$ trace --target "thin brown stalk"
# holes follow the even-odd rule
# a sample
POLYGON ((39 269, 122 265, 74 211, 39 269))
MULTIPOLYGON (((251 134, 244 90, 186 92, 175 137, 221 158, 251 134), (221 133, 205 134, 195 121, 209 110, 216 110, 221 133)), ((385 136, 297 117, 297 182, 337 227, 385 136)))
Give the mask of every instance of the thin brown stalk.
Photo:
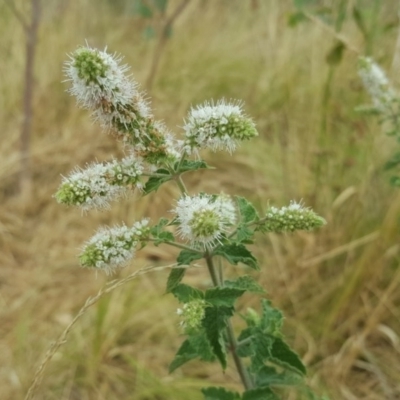
POLYGON ((175 21, 188 5, 191 0, 183 0, 176 8, 174 11, 166 21, 164 25, 157 44, 155 50, 146 84, 146 89, 151 90, 157 72, 161 57, 165 49, 166 44, 168 40, 168 35, 175 21))
MULTIPOLYGON (((98 291, 97 295, 88 298, 78 313, 62 333, 57 341, 51 344, 38 368, 36 370, 34 377, 26 395, 24 400, 29 400, 33 399, 38 388, 43 378, 44 371, 47 365, 51 360, 54 355, 62 345, 66 343, 68 335, 75 323, 84 315, 87 310, 104 296, 109 293, 131 281, 137 277, 150 272, 163 270, 169 268, 173 268, 177 267, 176 263, 171 265, 155 267, 153 266, 146 267, 139 270, 122 279, 110 281, 103 288, 98 291)), ((189 268, 189 266, 185 266, 179 265, 179 268, 189 268)))

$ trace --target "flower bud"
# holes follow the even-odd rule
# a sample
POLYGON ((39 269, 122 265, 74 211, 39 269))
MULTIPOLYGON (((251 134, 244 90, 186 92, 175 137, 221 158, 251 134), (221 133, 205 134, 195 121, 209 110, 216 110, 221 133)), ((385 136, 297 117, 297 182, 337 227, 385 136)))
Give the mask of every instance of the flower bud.
POLYGON ((219 100, 214 106, 214 103, 206 103, 190 110, 187 120, 184 126, 186 140, 185 141, 185 149, 188 153, 195 152, 202 148, 210 148, 215 151, 218 150, 225 150, 231 153, 236 149, 238 142, 246 140, 259 135, 252 120, 243 114, 241 103, 228 103, 223 100, 219 100))
POLYGON ((201 323, 205 315, 205 309, 207 305, 205 300, 197 299, 184 304, 182 309, 178 309, 177 313, 182 319, 181 325, 186 331, 190 331, 197 330, 201 327, 201 323))

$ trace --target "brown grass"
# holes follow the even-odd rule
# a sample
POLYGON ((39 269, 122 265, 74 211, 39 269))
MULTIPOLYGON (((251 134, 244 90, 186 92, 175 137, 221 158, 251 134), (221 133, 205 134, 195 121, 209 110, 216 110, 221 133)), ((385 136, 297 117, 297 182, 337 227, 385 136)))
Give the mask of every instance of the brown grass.
MULTIPOLYGON (((356 56, 348 51, 335 71, 331 95, 325 111, 321 100, 328 73, 325 57, 334 40, 312 22, 291 29, 286 24, 290 1, 259 2, 256 11, 246 1, 193 1, 175 25, 151 93, 155 114, 172 128, 179 126, 190 104, 218 97, 243 99, 259 128, 260 138, 242 147, 234 156, 208 153, 205 158, 218 169, 187 176, 187 184, 193 192, 199 190, 246 195, 264 210, 268 201, 281 205, 300 198, 328 220, 328 225, 318 233, 260 237, 255 249, 263 267, 257 278, 265 286, 273 303, 285 311, 287 336, 309 367, 309 383, 315 390, 328 393, 332 399, 400 399, 399 223, 400 195, 397 189, 390 187, 381 167, 396 145, 393 139, 384 136, 375 121, 356 114, 353 107, 368 102, 356 75, 356 56), (326 115, 326 131, 321 135, 322 117, 326 115)), ((66 92, 61 69, 67 54, 85 41, 123 54, 138 81, 145 82, 156 41, 143 39, 144 21, 135 15, 115 11, 105 1, 52 2, 44 8, 35 72, 34 132, 32 151, 34 190, 32 199, 20 199, 15 190, 19 164, 18 145, 21 117, 24 34, 4 2, 0 4, 1 93, 0 100, 0 250, 0 398, 6 400, 23 399, 46 351, 68 325, 88 298, 98 292, 108 279, 79 268, 76 257, 80 246, 100 224, 129 223, 145 215, 155 220, 169 209, 178 192, 171 183, 147 198, 136 196, 113 205, 111 211, 85 214, 57 205, 52 197, 60 181, 60 174, 66 174, 75 166, 121 154, 121 146, 91 123, 87 112, 78 109, 66 92)), ((111 399, 200 399, 199 388, 214 383, 240 389, 239 378, 231 366, 224 375, 218 367, 194 362, 169 376, 166 369, 181 341, 173 297, 163 295, 167 271, 142 276, 99 300, 74 326, 67 341, 47 365, 36 399, 111 399)), ((148 247, 117 278, 123 278, 145 265, 172 265, 176 250, 148 247)), ((387 68, 391 63, 397 32, 392 29, 375 38, 375 57, 387 68)), ((355 47, 363 49, 362 38, 350 19, 342 31, 355 47)), ((396 1, 382 3, 379 22, 383 25, 393 19, 396 1)), ((197 269, 187 273, 189 282, 202 286, 209 282, 205 272, 197 269)), ((247 296, 241 306, 258 308, 258 298, 247 296)), ((23 11, 28 2, 15 2, 23 11)))

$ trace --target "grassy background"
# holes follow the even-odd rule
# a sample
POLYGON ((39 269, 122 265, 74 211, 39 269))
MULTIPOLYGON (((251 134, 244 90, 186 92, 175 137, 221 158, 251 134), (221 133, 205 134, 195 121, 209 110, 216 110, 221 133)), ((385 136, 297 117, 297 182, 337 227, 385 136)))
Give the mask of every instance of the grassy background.
MULTIPOLYGON (((336 39, 314 21, 289 28, 287 21, 294 9, 290 0, 232 1, 193 1, 175 23, 150 94, 156 115, 177 132, 190 105, 212 98, 236 98, 245 100, 245 108, 259 126, 260 138, 243 146, 233 155, 207 153, 204 158, 218 169, 186 176, 191 192, 201 190, 246 195, 263 211, 268 202, 280 206, 301 199, 329 221, 326 227, 315 233, 260 237, 255 249, 263 267, 257 276, 273 303, 285 312, 287 337, 309 367, 308 382, 314 389, 335 399, 400 399, 399 223, 400 193, 390 186, 382 168, 396 144, 384 135, 376 120, 354 113, 355 106, 369 102, 356 74, 357 55, 346 50, 340 63, 330 67, 325 59, 336 39)), ((76 256, 81 245, 100 224, 129 223, 145 215, 155 220, 169 210, 178 192, 172 184, 143 199, 137 196, 113 205, 111 211, 83 214, 78 210, 57 205, 52 197, 60 182, 60 175, 94 160, 106 160, 121 153, 121 146, 90 121, 88 112, 77 109, 74 99, 66 95, 62 66, 67 54, 86 41, 91 45, 122 53, 139 83, 147 80, 157 40, 143 36, 149 22, 130 10, 128 1, 59 1, 44 2, 35 69, 34 120, 32 147, 33 196, 21 200, 16 191, 19 162, 18 145, 22 116, 24 32, 5 2, 0 3, 0 131, 0 398, 6 400, 22 399, 46 350, 68 324, 86 300, 103 286, 107 278, 79 268, 76 256)), ((181 342, 174 298, 163 295, 167 271, 144 275, 102 299, 74 326, 68 340, 48 365, 36 398, 81 400, 104 399, 200 399, 199 388, 213 383, 240 389, 239 377, 231 366, 224 375, 217 366, 193 362, 168 376, 167 367, 181 342)), ((347 16, 340 30, 362 54, 366 49, 390 72, 398 33, 397 2, 393 0, 344 1, 347 16), (372 33, 366 42, 350 13, 352 5, 359 5, 372 33)), ((123 277, 142 266, 171 264, 177 254, 173 249, 148 247, 118 277, 123 277)), ((209 283, 204 270, 188 272, 188 281, 201 286, 209 283)), ((247 296, 240 307, 258 307, 258 299, 247 296)), ((319 6, 332 6, 335 19, 339 2, 318 1, 319 6)), ((14 3, 28 16, 29 2, 21 0, 14 3)), ((179 3, 171 0, 168 13, 179 3)), ((392 69, 391 76, 395 83, 398 72, 392 69)), ((150 20, 158 28, 160 17, 150 20)))

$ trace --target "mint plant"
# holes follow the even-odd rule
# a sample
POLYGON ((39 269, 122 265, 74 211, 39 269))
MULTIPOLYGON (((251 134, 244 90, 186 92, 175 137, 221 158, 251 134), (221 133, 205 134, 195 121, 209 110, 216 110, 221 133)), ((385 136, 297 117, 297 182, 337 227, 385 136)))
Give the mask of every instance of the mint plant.
POLYGON ((325 224, 325 220, 301 204, 293 201, 287 206, 279 207, 268 206, 265 213, 259 213, 249 200, 239 196, 232 197, 226 194, 192 193, 187 189, 182 176, 188 172, 209 168, 201 156, 202 149, 233 152, 242 141, 252 139, 258 135, 254 122, 244 113, 242 103, 223 100, 206 103, 190 110, 183 127, 184 132, 179 138, 168 131, 164 124, 154 118, 149 105, 138 85, 127 73, 128 68, 121 64, 121 58, 89 47, 82 47, 73 52, 65 66, 65 71, 72 85, 70 90, 81 106, 92 111, 94 119, 123 143, 126 154, 124 159, 90 165, 86 168, 76 170, 63 179, 55 197, 60 204, 77 206, 84 210, 107 208, 111 202, 134 190, 140 191, 144 196, 156 191, 160 186, 170 181, 176 182, 181 196, 171 207, 171 213, 155 222, 144 219, 131 226, 122 225, 111 228, 101 228, 84 246, 79 258, 82 267, 111 274, 117 269, 128 265, 136 252, 148 245, 165 245, 180 248, 175 269, 171 270, 165 289, 181 303, 177 312, 181 319, 180 329, 187 336, 170 364, 170 373, 195 358, 207 362, 217 362, 226 370, 230 354, 244 388, 242 393, 215 387, 205 387, 202 391, 206 400, 232 400, 279 399, 279 387, 294 385, 304 389, 303 378, 307 371, 298 355, 290 348, 282 333, 283 315, 265 297, 265 291, 251 275, 245 274, 234 279, 227 279, 229 265, 243 264, 248 270, 259 270, 258 261, 248 246, 253 244, 256 233, 276 232, 281 233, 318 228, 325 224), (206 266, 213 285, 205 290, 183 283, 187 265, 201 260, 206 266), (245 292, 261 296, 261 312, 250 309, 240 315, 237 311, 236 302, 245 292), (233 324, 234 315, 245 322, 246 328, 238 333, 233 324))

